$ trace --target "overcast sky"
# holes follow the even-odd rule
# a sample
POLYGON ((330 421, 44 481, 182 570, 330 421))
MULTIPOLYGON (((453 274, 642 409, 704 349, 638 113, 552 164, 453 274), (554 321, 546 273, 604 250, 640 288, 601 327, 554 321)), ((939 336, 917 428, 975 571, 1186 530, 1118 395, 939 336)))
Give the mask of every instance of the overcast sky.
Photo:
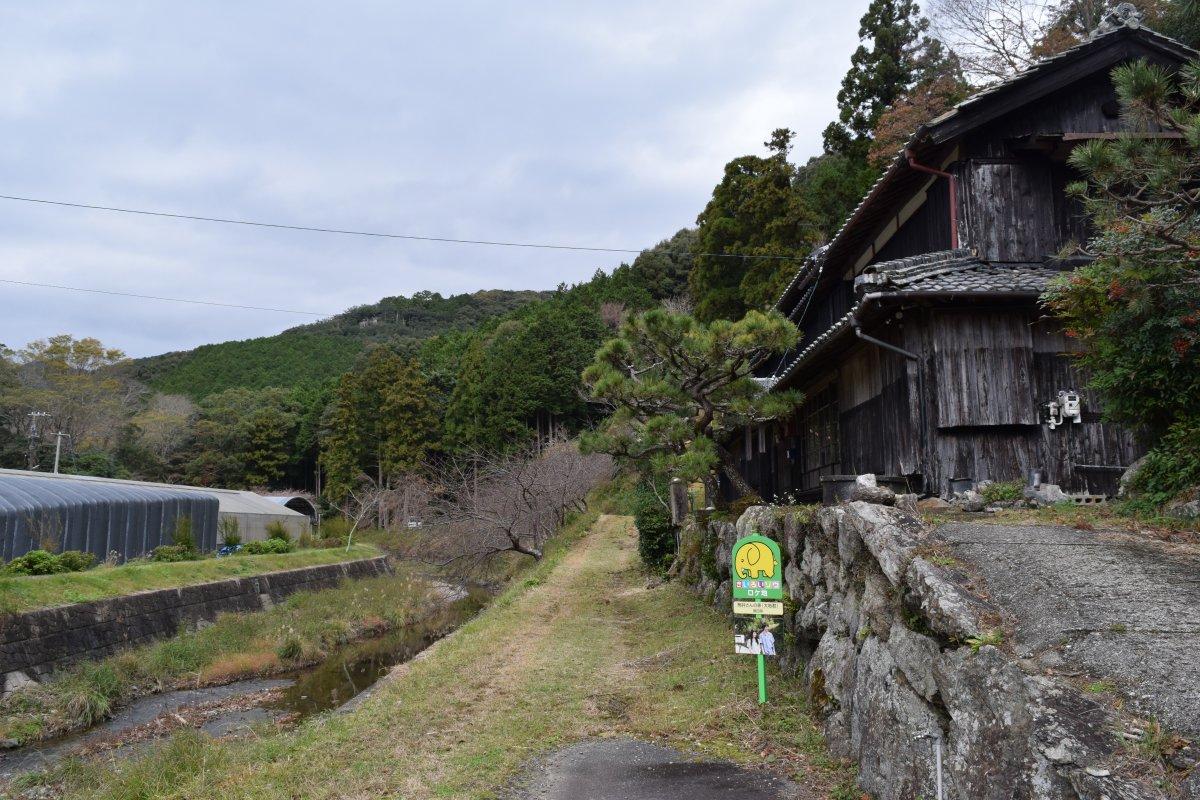
MULTIPOLYGON (((816 153, 867 2, 770 1, 442 3, 122 2, 104 3, 6 3, 0 14, 0 194, 295 224, 444 236, 638 248, 649 246, 696 219, 728 159, 754 152, 777 126, 797 130, 797 157, 816 153)), ((384 297, 428 289, 448 294, 487 288, 551 288, 617 265, 620 256, 392 241, 147 218, 0 200, 0 278, 329 313, 384 297)), ((53 334, 93 335, 136 356, 273 333, 312 319, 288 314, 203 307, 0 284, 0 342, 14 347, 53 334)))

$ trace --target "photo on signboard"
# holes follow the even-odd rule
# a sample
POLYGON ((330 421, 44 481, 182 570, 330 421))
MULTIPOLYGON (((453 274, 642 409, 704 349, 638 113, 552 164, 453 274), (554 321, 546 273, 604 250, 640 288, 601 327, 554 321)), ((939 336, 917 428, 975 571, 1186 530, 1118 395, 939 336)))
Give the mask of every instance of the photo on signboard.
POLYGON ((774 628, 779 624, 768 621, 745 617, 735 617, 734 640, 736 654, 743 654, 771 656, 776 656, 774 628))

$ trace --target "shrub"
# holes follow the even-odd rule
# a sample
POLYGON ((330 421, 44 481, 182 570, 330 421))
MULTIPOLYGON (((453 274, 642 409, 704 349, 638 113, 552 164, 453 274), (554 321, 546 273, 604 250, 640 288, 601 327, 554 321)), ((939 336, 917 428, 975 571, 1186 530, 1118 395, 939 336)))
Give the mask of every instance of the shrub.
POLYGON ((192 522, 190 516, 181 516, 176 518, 173 540, 175 546, 189 551, 195 551, 195 543, 192 531, 192 522))
POLYGON ((16 575, 47 575, 69 571, 63 566, 59 557, 45 550, 38 549, 30 551, 12 560, 4 569, 7 574, 16 575))
POLYGON ((638 548, 640 557, 648 569, 655 572, 663 572, 668 568, 675 551, 675 537, 669 514, 650 487, 641 484, 634 493, 633 500, 635 524, 638 530, 638 548))
POLYGON ((13 560, 0 571, 10 575, 46 575, 87 570, 97 561, 93 554, 76 551, 68 551, 57 555, 41 549, 31 551, 13 560))
POLYGON ((97 664, 85 662, 77 667, 64 681, 65 697, 64 707, 69 718, 78 726, 85 727, 92 725, 108 716, 113 702, 121 693, 123 682, 121 678, 111 666, 103 663, 97 664))
POLYGON ((277 538, 270 538, 262 541, 253 541, 245 544, 240 552, 251 555, 268 554, 280 554, 294 551, 294 544, 290 541, 277 538))
POLYGON ((234 517, 223 517, 219 519, 218 528, 222 538, 222 543, 227 546, 235 546, 241 544, 242 540, 240 533, 240 522, 234 517))
POLYGON ((1200 413, 1182 417, 1173 423, 1159 442, 1149 453, 1142 468, 1137 475, 1134 488, 1156 505, 1162 505, 1174 499, 1190 489, 1200 485, 1200 434, 1200 413))
POLYGON ((321 519, 317 534, 324 539, 337 538, 345 542, 346 538, 349 534, 351 523, 343 517, 335 516, 329 516, 321 519))
POLYGON ((1014 501, 1023 499, 1024 486, 1019 480, 1009 482, 997 482, 986 484, 980 489, 980 493, 985 502, 989 503, 1014 501))
POLYGON ((269 540, 275 540, 290 541, 290 535, 286 526, 283 522, 276 520, 267 524, 266 529, 267 536, 269 540))
POLYGON ((282 640, 276 649, 276 654, 281 661, 292 661, 297 659, 303 654, 303 644, 297 636, 291 635, 282 640))
POLYGON ((180 545, 161 545, 153 549, 151 556, 151 560, 157 562, 176 562, 194 560, 199 558, 198 554, 192 549, 184 547, 180 545))
POLYGON ((91 553, 87 553, 75 550, 62 552, 58 557, 61 564, 66 572, 77 572, 86 570, 92 567, 96 561, 96 556, 91 553))

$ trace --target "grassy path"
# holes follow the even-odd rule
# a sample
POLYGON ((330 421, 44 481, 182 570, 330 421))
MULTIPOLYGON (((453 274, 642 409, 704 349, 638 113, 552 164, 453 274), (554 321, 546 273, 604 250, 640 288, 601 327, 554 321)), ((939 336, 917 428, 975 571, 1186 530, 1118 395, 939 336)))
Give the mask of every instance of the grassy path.
POLYGON ((847 774, 824 759, 822 742, 797 701, 797 687, 772 675, 776 701, 762 714, 755 703, 752 661, 732 654, 729 623, 674 583, 649 588, 637 565, 635 532, 628 517, 600 516, 581 540, 547 559, 480 616, 397 672, 354 712, 316 719, 291 732, 231 743, 214 743, 197 735, 180 737, 154 756, 96 780, 93 772, 76 796, 119 798, 152 797, 195 798, 495 798, 529 759, 565 743, 591 737, 633 736, 749 763, 765 763, 815 789, 812 797, 821 797, 847 774))

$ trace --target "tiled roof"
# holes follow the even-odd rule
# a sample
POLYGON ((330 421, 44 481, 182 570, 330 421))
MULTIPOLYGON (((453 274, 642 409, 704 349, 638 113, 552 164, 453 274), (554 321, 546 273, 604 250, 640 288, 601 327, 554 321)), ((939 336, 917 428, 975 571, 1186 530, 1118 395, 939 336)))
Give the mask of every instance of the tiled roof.
MULTIPOLYGON (((840 240, 854 221, 876 194, 879 189, 907 167, 906 151, 914 147, 934 128, 948 122, 973 107, 1014 86, 1051 71, 1080 52, 1119 34, 1138 31, 1189 56, 1196 56, 1196 51, 1176 40, 1141 26, 1138 17, 1128 17, 1118 23, 1096 32, 1088 39, 1055 55, 1044 58, 1007 79, 978 91, 935 119, 921 125, 848 216, 826 246, 813 253, 803 264, 776 302, 776 307, 780 307, 803 278, 823 260, 826 251, 840 240)), ((779 308, 786 314, 790 309, 779 308)))
POLYGON ((864 306, 864 295, 875 292, 886 292, 890 294, 939 294, 969 298, 973 294, 992 294, 998 292, 1010 292, 1016 295, 1039 295, 1061 270, 1050 266, 1035 264, 1008 265, 985 262, 976 257, 970 249, 962 248, 894 260, 873 265, 855 281, 855 290, 859 298, 850 311, 804 345, 791 359, 782 364, 773 375, 757 378, 767 391, 786 379, 840 336, 853 328, 855 318, 864 306))
POLYGON ((874 265, 854 281, 857 294, 876 291, 963 294, 986 292, 1041 293, 1060 269, 1036 264, 996 264, 983 261, 974 256, 968 248, 917 256, 874 265))

